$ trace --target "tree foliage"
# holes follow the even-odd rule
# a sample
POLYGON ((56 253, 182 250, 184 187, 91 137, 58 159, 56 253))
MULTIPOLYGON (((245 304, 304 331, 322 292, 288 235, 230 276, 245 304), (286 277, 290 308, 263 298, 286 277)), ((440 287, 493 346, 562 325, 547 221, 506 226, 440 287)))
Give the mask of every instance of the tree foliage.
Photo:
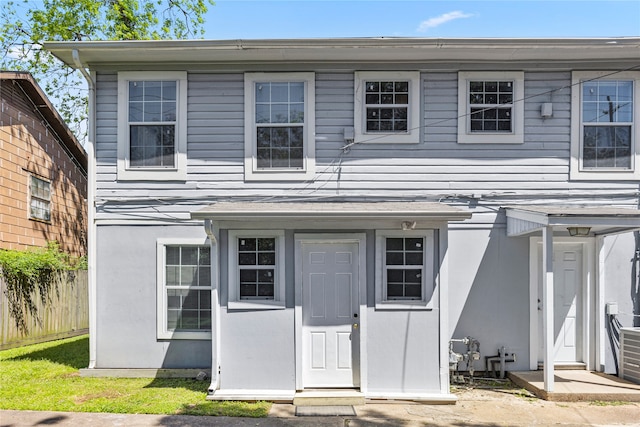
POLYGON ((0 1, 0 47, 2 55, 2 69, 28 71, 38 80, 78 138, 83 139, 86 127, 87 95, 85 82, 78 73, 58 60, 42 48, 42 42, 49 41, 121 40, 145 40, 197 38, 204 36, 204 17, 213 0, 44 0, 35 2, 31 0, 0 1))
POLYGON ((0 277, 5 283, 5 293, 8 302, 9 314, 13 318, 18 329, 25 333, 29 332, 26 317, 29 313, 38 321, 37 299, 39 297, 43 305, 48 304, 65 272, 71 272, 78 269, 86 269, 86 259, 73 259, 67 254, 61 252, 57 242, 49 242, 47 248, 34 248, 22 251, 14 250, 0 250, 0 277))

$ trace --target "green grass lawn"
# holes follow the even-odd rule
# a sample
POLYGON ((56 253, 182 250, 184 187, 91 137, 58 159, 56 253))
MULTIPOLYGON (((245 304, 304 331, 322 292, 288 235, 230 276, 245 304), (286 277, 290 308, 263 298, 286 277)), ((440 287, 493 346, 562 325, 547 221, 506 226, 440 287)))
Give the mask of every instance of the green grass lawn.
POLYGON ((205 399, 209 382, 190 379, 157 379, 143 378, 137 379, 115 378, 80 378, 79 369, 88 366, 89 358, 88 350, 89 346, 87 335, 74 338, 0 351, 0 409, 27 410, 156 414, 174 414, 261 417, 267 416, 271 404, 266 402, 251 403, 239 402, 212 402, 205 399))

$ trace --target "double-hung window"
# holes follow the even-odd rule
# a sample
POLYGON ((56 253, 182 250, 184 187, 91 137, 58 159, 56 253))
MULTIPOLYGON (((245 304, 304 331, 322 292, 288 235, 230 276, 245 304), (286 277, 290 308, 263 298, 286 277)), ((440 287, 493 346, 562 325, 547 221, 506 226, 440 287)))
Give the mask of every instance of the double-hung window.
POLYGON ((49 222, 51 219, 51 185, 49 181, 40 178, 34 175, 30 175, 30 185, 29 218, 49 222))
POLYGON ((420 89, 418 72, 355 72, 355 139, 355 143, 418 143, 420 139, 419 110, 420 89))
POLYGON ((571 177, 575 179, 640 179, 640 173, 638 166, 640 148, 638 125, 640 118, 637 105, 638 104, 637 83, 640 79, 640 72, 630 72, 613 74, 602 72, 574 72, 572 91, 572 162, 571 177))
POLYGON ((211 303, 211 269, 210 246, 200 240, 170 240, 160 239, 157 244, 158 262, 158 338, 163 339, 181 338, 188 339, 206 339, 211 337, 212 314, 211 303))
POLYGON ((284 233, 280 231, 233 231, 229 232, 229 309, 261 309, 284 308, 285 301, 284 270, 284 233))
POLYGON ((245 180, 304 180, 312 178, 315 172, 315 77, 313 73, 285 73, 281 74, 261 73, 246 73, 245 81, 245 180))
POLYGON ((186 72, 123 72, 118 75, 119 80, 118 93, 119 98, 118 131, 118 179, 141 179, 145 180, 168 179, 182 180, 186 178, 186 72))
POLYGON ((523 143, 524 115, 524 74, 520 72, 496 72, 490 73, 468 72, 459 72, 458 113, 458 143, 523 143))
POLYGON ((434 230, 429 230, 398 233, 392 232, 378 232, 377 237, 377 253, 376 306, 380 308, 400 309, 415 308, 429 308, 434 287, 433 265, 434 261, 434 230))

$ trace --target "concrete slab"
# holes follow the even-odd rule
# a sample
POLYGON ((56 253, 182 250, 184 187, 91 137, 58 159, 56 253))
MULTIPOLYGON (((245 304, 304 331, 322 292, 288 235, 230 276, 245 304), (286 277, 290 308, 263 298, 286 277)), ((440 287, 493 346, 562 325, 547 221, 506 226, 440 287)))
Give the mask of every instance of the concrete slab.
POLYGON ((629 382, 614 376, 585 370, 561 370, 554 373, 554 392, 548 392, 544 390, 543 371, 537 371, 509 372, 509 378, 517 385, 524 388, 540 398, 551 401, 565 402, 586 401, 599 401, 610 402, 615 401, 640 402, 640 385, 629 382))
POLYGON ((339 389, 335 390, 331 389, 321 389, 317 390, 307 390, 296 392, 292 403, 296 406, 343 406, 364 405, 365 401, 364 393, 354 390, 345 390, 339 389))
POLYGON ((324 406, 296 406, 295 416, 315 416, 313 417, 322 416, 357 416, 354 406, 346 406, 342 405, 338 406, 334 405, 326 405, 324 406))

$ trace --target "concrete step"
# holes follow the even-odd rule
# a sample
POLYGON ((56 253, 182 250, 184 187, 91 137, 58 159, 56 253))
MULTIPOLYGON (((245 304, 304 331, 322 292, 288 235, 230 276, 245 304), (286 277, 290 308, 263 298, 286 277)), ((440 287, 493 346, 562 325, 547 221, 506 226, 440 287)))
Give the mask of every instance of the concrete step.
POLYGON ((365 405, 365 398, 363 393, 353 389, 309 389, 297 392, 294 396, 293 403, 296 406, 340 406, 365 405))
MULTIPOLYGON (((554 364, 554 370, 586 370, 586 364, 581 362, 576 362, 572 363, 568 362, 558 362, 554 364)), ((538 365, 538 370, 543 370, 544 364, 539 362, 538 365)))

